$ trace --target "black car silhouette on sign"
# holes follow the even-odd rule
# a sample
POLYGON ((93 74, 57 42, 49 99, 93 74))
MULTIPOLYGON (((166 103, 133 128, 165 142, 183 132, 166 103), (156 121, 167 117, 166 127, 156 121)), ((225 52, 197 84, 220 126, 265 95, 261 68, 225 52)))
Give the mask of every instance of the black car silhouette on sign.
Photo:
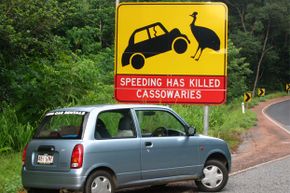
POLYGON ((130 64, 136 69, 140 69, 144 66, 145 62, 145 58, 157 55, 168 51, 173 50, 177 53, 180 54, 184 53, 187 49, 188 45, 190 42, 186 35, 181 33, 177 28, 175 28, 169 32, 167 30, 159 21, 155 23, 151 24, 135 30, 132 34, 129 40, 129 43, 122 56, 122 66, 126 66, 126 65, 130 64))

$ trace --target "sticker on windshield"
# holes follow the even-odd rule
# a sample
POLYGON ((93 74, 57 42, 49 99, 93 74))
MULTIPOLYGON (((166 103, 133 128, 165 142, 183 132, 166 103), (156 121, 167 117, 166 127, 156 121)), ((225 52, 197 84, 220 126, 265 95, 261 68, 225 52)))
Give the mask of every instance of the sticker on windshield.
POLYGON ((46 114, 46 116, 59 115, 83 115, 87 112, 79 111, 59 111, 55 112, 51 112, 46 114))

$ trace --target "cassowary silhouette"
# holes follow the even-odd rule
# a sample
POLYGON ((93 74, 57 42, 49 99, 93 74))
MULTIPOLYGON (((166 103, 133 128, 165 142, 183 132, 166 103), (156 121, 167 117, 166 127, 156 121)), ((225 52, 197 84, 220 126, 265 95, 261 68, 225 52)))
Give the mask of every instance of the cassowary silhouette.
POLYGON ((215 51, 219 51, 220 47, 220 40, 216 33, 212 30, 211 29, 195 25, 196 20, 197 12, 193 12, 193 14, 191 15, 189 15, 193 17, 193 22, 190 24, 191 30, 194 36, 198 43, 198 47, 193 57, 192 55, 193 60, 200 49, 200 53, 198 57, 198 58, 194 59, 197 61, 199 60, 202 53, 205 48, 209 48, 215 50, 215 51))

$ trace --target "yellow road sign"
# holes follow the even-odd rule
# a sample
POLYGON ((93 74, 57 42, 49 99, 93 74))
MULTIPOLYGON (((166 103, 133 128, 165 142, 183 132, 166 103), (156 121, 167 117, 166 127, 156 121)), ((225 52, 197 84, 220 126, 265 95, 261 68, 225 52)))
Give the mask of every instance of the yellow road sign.
POLYGON ((219 3, 123 3, 118 6, 116 20, 116 64, 115 73, 120 74, 153 74, 204 75, 226 75, 227 53, 227 8, 225 4, 219 3), (134 60, 144 60, 142 67, 134 67, 134 60), (173 47, 182 47, 183 43, 188 48, 178 50, 173 47))
POLYGON ((289 92, 290 90, 290 83, 286 83, 286 87, 285 88, 286 92, 289 92))
POLYGON ((252 92, 245 92, 244 95, 244 102, 250 102, 252 99, 252 92))
POLYGON ((258 95, 259 97, 264 96, 265 96, 265 88, 258 88, 258 95))
POLYGON ((117 100, 129 102, 181 103, 221 104, 226 100, 227 55, 228 10, 226 5, 222 3, 196 3, 186 2, 174 3, 170 2, 164 3, 159 2, 155 3, 122 3, 117 7, 116 18, 115 57, 115 95, 117 100))

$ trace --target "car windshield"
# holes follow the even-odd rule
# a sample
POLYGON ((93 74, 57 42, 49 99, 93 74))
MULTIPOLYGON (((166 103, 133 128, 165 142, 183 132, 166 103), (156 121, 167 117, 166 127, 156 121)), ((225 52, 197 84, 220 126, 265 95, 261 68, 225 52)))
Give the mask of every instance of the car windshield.
POLYGON ((77 111, 59 111, 61 112, 56 112, 48 113, 44 118, 34 137, 36 139, 81 139, 83 127, 84 118, 86 114, 85 112, 77 111))

